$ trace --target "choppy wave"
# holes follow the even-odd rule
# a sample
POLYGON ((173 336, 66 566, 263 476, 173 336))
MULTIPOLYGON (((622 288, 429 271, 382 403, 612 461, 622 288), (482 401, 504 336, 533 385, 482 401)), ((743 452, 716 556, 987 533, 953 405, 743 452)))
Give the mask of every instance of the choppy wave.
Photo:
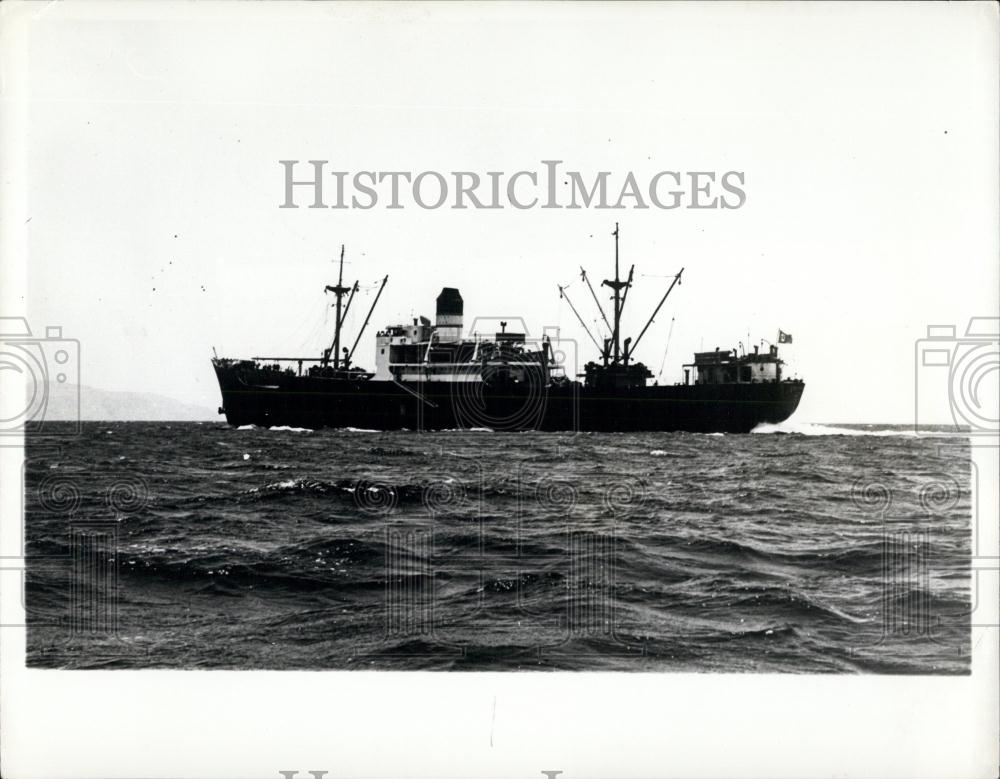
POLYGON ((711 436, 679 434, 485 436, 469 431, 416 434, 351 431, 235 431, 221 425, 89 424, 58 451, 28 448, 27 480, 28 661, 38 667, 510 669, 968 673, 970 590, 970 464, 967 450, 887 427, 777 426, 785 435, 711 436), (75 527, 102 527, 116 545, 119 639, 80 650, 63 619, 73 594, 75 527))

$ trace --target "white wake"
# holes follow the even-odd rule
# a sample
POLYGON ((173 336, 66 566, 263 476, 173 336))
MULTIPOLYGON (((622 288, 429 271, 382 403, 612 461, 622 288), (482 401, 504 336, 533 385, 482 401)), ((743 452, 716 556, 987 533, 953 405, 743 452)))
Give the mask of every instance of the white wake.
POLYGON ((964 435, 964 434, 933 431, 917 431, 913 427, 885 428, 874 427, 852 428, 801 422, 786 421, 777 424, 761 423, 752 430, 752 434, 794 434, 806 436, 865 436, 888 437, 919 437, 964 435))

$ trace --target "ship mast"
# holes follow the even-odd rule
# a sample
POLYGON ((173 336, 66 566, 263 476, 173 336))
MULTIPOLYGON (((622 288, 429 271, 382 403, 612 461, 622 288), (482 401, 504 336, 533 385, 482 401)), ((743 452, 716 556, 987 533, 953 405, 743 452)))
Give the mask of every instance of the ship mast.
MULTIPOLYGON (((333 292, 336 296, 336 305, 335 332, 333 348, 334 369, 338 368, 340 361, 340 339, 342 323, 342 300, 344 295, 351 291, 352 287, 343 287, 343 269, 345 248, 342 244, 340 256, 339 273, 338 282, 336 286, 326 286, 324 291, 333 292)), ((325 362, 329 360, 329 352, 328 350, 325 362)))
POLYGON ((622 301, 621 290, 631 287, 631 281, 624 281, 620 280, 619 263, 619 226, 617 222, 613 235, 615 239, 615 277, 613 281, 609 280, 602 281, 602 286, 607 286, 614 291, 614 309, 613 344, 613 363, 618 364, 621 358, 620 337, 620 322, 622 301))

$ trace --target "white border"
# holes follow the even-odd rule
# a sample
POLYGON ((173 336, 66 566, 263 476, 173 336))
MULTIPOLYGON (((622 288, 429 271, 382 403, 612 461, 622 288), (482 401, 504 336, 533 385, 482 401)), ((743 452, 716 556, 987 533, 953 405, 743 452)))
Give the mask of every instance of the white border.
MULTIPOLYGON (((280 770, 327 770, 334 776, 377 777, 539 777, 543 770, 561 770, 565 779, 614 776, 871 777, 995 777, 997 768, 997 628, 974 629, 971 677, 938 677, 541 673, 536 674, 303 672, 77 672, 24 670, 24 631, 3 628, 0 667, 3 776, 11 777, 277 777, 280 770)), ((3 64, 3 117, 0 155, 3 161, 0 305, 6 314, 23 311, 25 243, 23 233, 25 171, 18 155, 27 96, 19 88, 29 15, 48 12, 48 4, 17 5, 0 5, 0 54, 3 64)), ((80 3, 58 12, 83 15, 96 11, 131 17, 259 15, 273 12, 269 6, 234 4, 116 4, 99 6, 80 3)), ((20 516, 20 449, 0 448, 0 506, 5 544, 12 541, 10 517, 20 516)), ((979 590, 984 599, 975 621, 997 625, 997 576, 985 562, 979 590)), ((979 517, 999 516, 996 480, 979 485, 979 517)), ((0 615, 6 624, 24 614, 14 587, 0 594, 0 615)), ((975 450, 980 475, 999 472, 996 448, 975 450)), ((984 548, 1000 555, 995 530, 983 529, 984 548)), ((302 8, 285 4, 279 13, 293 15, 302 8)))

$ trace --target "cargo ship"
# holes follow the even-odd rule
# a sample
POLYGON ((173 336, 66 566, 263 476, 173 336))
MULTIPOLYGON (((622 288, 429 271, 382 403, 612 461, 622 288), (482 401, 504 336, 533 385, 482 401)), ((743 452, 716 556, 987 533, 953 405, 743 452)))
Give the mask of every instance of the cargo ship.
MULTIPOLYGON (((336 298, 333 344, 317 356, 230 358, 215 356, 212 361, 222 395, 221 413, 232 426, 406 430, 488 429, 494 431, 682 431, 704 433, 748 433, 760 424, 784 422, 797 408, 805 382, 783 376, 783 363, 774 344, 695 353, 692 362, 683 365, 684 382, 659 385, 646 365, 633 359, 634 352, 675 287, 681 283, 683 268, 678 272, 638 336, 622 338, 622 316, 634 278, 634 264, 624 280, 619 273, 618 229, 615 225, 615 276, 601 283, 610 290, 611 319, 607 315, 584 270, 580 272, 610 334, 596 339, 562 286, 558 290, 593 343, 597 355, 578 372, 568 344, 552 331, 535 340, 499 321, 500 330, 463 332, 464 302, 459 289, 445 286, 437 297, 434 323, 422 316, 377 331, 373 371, 355 365, 354 353, 389 278, 385 276, 351 348, 342 345, 344 322, 360 285, 344 285, 342 246, 338 284, 324 288, 336 298)), ((779 343, 791 339, 779 331, 779 343)))

